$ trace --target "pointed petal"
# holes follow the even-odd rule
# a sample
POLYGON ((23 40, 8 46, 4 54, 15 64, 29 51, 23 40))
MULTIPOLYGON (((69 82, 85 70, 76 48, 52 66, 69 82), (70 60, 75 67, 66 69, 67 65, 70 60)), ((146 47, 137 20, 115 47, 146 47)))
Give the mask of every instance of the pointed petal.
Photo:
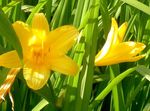
POLYGON ((145 46, 146 48, 145 44, 138 42, 134 42, 130 41, 128 42, 124 42, 119 44, 113 49, 111 51, 109 55, 109 57, 111 57, 115 55, 122 55, 129 56, 127 55, 131 56, 134 56, 141 52, 143 49, 144 51, 145 46))
POLYGON ((130 62, 134 62, 139 60, 143 58, 144 56, 145 58, 145 54, 144 54, 130 58, 125 61, 130 62))
POLYGON ((100 60, 107 55, 111 48, 113 44, 114 39, 116 34, 115 33, 115 29, 112 25, 106 41, 103 47, 98 53, 96 56, 96 61, 100 60))
POLYGON ((79 33, 77 29, 75 27, 71 26, 67 25, 69 26, 64 26, 60 27, 49 33, 48 44, 52 44, 50 46, 52 53, 54 52, 58 52, 63 54, 65 53, 72 47, 76 40, 79 35, 79 33))
POLYGON ((118 36, 119 42, 122 42, 127 28, 127 22, 124 23, 119 27, 118 32, 118 36))
POLYGON ((18 22, 13 23, 13 27, 17 35, 18 36, 22 46, 23 50, 24 51, 28 51, 28 45, 29 39, 33 37, 32 31, 31 30, 28 25, 20 21, 16 21, 18 22))
POLYGON ((97 66, 101 66, 115 64, 122 62, 130 62, 138 60, 144 57, 142 56, 135 56, 139 53, 145 48, 145 45, 143 43, 139 43, 133 42, 129 41, 131 42, 125 42, 121 43, 109 52, 109 54, 103 58, 98 60, 99 59, 95 59, 95 65, 97 66))
POLYGON ((119 45, 118 32, 118 25, 115 19, 113 17, 112 20, 112 26, 110 26, 114 28, 114 36, 113 41, 111 45, 111 47, 115 47, 118 43, 119 45))
POLYGON ((50 74, 49 75, 49 70, 41 69, 40 68, 36 70, 35 70, 31 68, 29 68, 25 66, 23 69, 23 74, 28 86, 29 87, 34 90, 37 90, 42 88, 47 82, 49 78, 50 74))
POLYGON ((58 58, 54 58, 50 60, 50 68, 55 71, 68 75, 73 75, 77 74, 78 70, 78 66, 77 65, 72 59, 67 56, 62 56, 58 58))
POLYGON ((123 56, 125 57, 121 56, 118 58, 117 57, 113 58, 114 57, 110 58, 107 58, 103 59, 100 61, 95 61, 95 65, 98 66, 103 66, 115 64, 126 62, 134 62, 139 60, 143 58, 144 57, 145 57, 144 53, 143 55, 135 56, 136 57, 123 56))
POLYGON ((16 50, 5 53, 1 55, 0 56, 0 66, 3 66, 9 68, 16 68, 21 67, 21 65, 19 57, 16 51, 14 51, 16 50))
POLYGON ((36 13, 33 18, 32 23, 32 28, 35 29, 48 32, 49 30, 49 25, 47 20, 44 14, 42 13, 36 13))

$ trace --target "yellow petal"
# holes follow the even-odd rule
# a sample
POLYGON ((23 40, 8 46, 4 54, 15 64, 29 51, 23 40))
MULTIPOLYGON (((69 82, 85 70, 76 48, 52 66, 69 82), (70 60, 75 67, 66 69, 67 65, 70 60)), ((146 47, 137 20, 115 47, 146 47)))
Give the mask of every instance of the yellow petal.
POLYGON ((139 53, 145 48, 145 45, 143 43, 139 43, 133 42, 129 41, 131 42, 125 42, 118 44, 115 48, 110 51, 108 55, 103 58, 98 60, 99 59, 95 59, 95 65, 97 66, 101 66, 115 64, 122 62, 130 62, 138 60, 142 58, 144 56, 135 56, 139 53))
POLYGON ((77 74, 78 71, 78 67, 76 63, 70 58, 66 56, 62 56, 58 58, 52 58, 50 61, 50 68, 55 71, 68 75, 73 75, 77 74))
POLYGON ((44 14, 42 13, 36 13, 33 18, 32 23, 32 28, 35 29, 42 31, 44 31, 48 32, 49 30, 49 25, 47 20, 44 14))
POLYGON ((103 59, 100 61, 96 61, 95 64, 97 66, 103 66, 115 64, 126 62, 134 62, 139 60, 145 56, 146 55, 141 55, 133 57, 123 56, 125 57, 120 56, 120 58, 112 58, 114 57, 110 58, 107 58, 103 59))
POLYGON ((111 45, 111 47, 115 47, 118 43, 119 45, 118 32, 118 25, 115 19, 113 18, 112 17, 112 22, 111 27, 115 28, 114 29, 114 36, 113 41, 111 45))
POLYGON ((40 69, 40 68, 36 70, 32 69, 34 68, 29 68, 25 66, 23 69, 23 74, 28 86, 29 87, 34 90, 37 90, 42 88, 47 82, 49 78, 50 74, 49 75, 49 70, 44 69, 40 69))
POLYGON ((13 27, 16 33, 19 38, 20 41, 23 49, 23 52, 28 51, 28 45, 29 39, 33 37, 32 31, 31 30, 28 25, 20 21, 16 21, 18 22, 13 23, 13 27))
POLYGON ((77 29, 75 27, 71 26, 67 25, 69 26, 63 26, 58 28, 53 31, 50 32, 48 37, 49 37, 47 41, 48 41, 48 44, 50 44, 51 52, 54 53, 58 52, 63 54, 67 52, 73 45, 75 42, 75 41, 79 35, 79 33, 77 29))
POLYGON ((17 68, 21 67, 21 63, 20 62, 19 57, 16 51, 14 51, 16 50, 5 53, 1 55, 0 56, 0 66, 3 66, 9 68, 17 68))
POLYGON ((127 22, 124 23, 119 27, 118 32, 118 36, 119 42, 122 42, 127 28, 127 22))
POLYGON ((107 40, 106 41, 102 49, 101 48, 101 52, 100 50, 96 56, 96 61, 100 60, 106 56, 109 52, 112 47, 113 42, 116 34, 115 35, 115 30, 113 26, 112 26, 109 33, 108 34, 107 40))
POLYGON ((134 62, 139 60, 143 58, 144 56, 145 58, 145 54, 144 54, 137 56, 127 59, 126 62, 134 62))
POLYGON ((111 57, 116 55, 120 56, 119 55, 129 56, 127 55, 132 56, 134 56, 141 52, 143 49, 144 51, 145 46, 146 48, 145 44, 138 42, 134 42, 131 41, 127 42, 123 42, 119 44, 113 49, 112 49, 110 53, 109 51, 109 57, 111 57))
POLYGON ((96 61, 100 60, 104 57, 107 56, 108 52, 112 49, 119 43, 118 38, 118 25, 115 19, 113 17, 111 23, 111 28, 108 34, 107 39, 102 49, 101 48, 101 52, 100 50, 96 56, 96 61))

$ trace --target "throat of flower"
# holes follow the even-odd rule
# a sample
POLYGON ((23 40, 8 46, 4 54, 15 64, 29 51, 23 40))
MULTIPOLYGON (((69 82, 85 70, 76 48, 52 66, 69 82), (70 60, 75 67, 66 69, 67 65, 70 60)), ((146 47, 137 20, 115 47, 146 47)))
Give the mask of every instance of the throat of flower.
POLYGON ((42 46, 33 46, 31 49, 31 58, 32 64, 36 65, 41 66, 46 64, 46 59, 48 55, 49 52, 45 50, 46 49, 42 46))

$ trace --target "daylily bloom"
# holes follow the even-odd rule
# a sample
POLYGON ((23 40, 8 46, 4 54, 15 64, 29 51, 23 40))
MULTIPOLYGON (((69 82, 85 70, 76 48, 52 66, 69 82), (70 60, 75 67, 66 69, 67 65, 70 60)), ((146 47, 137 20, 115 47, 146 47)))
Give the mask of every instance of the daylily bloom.
POLYGON ((0 66, 3 66, 9 68, 18 68, 22 67, 23 69, 23 74, 28 86, 33 89, 36 90, 41 88, 46 84, 48 79, 50 75, 51 70, 60 72, 61 73, 68 75, 74 75, 78 72, 78 67, 76 63, 69 57, 66 54, 71 48, 75 42, 78 36, 78 31, 75 27, 68 25, 60 27, 52 31, 49 31, 49 26, 47 21, 43 13, 39 13, 35 14, 32 21, 32 25, 31 27, 23 22, 19 21, 13 23, 13 27, 21 43, 21 44, 23 51, 23 61, 24 65, 22 66, 16 51, 14 50, 0 55, 0 66))
POLYGON ((106 41, 103 47, 98 53, 95 58, 95 65, 98 66, 102 66, 115 64, 125 62, 133 62, 138 60, 144 57, 144 53, 143 55, 136 55, 138 54, 146 47, 143 43, 130 41, 124 42, 123 41, 124 36, 127 28, 127 24, 126 22, 124 23, 118 28, 118 25, 115 19, 113 17, 112 20, 111 28, 106 41))

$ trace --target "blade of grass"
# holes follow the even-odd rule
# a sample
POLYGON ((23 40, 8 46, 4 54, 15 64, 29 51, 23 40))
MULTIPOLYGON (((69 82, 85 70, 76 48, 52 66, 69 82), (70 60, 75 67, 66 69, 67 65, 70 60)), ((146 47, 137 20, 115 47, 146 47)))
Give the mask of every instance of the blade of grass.
POLYGON ((59 3, 59 4, 53 16, 51 24, 52 29, 54 29, 58 27, 59 25, 58 26, 59 22, 59 19, 61 15, 61 10, 62 12, 63 5, 65 1, 66 0, 61 0, 59 3))
POLYGON ((109 13, 107 8, 106 1, 104 0, 100 0, 100 11, 102 16, 103 30, 104 28, 105 37, 107 37, 107 35, 110 29, 111 21, 109 13))
POLYGON ((2 10, 1 8, 0 11, 0 34, 4 37, 6 38, 7 42, 11 44, 12 45, 15 50, 16 48, 17 53, 18 52, 20 59, 22 59, 22 50, 21 45, 15 32, 10 22, 2 10))
POLYGON ((49 23, 50 21, 50 20, 52 13, 51 15, 52 4, 52 0, 48 0, 45 6, 45 9, 46 17, 48 21, 49 23))
MULTIPOLYGON (((112 103, 114 107, 114 110, 117 111, 121 111, 119 110, 124 111, 126 111, 125 106, 123 94, 122 85, 120 82, 116 87, 115 85, 113 89, 112 90, 112 98, 113 102, 112 100, 113 103, 112 103)), ((111 65, 113 66, 109 66, 110 73, 110 77, 112 81, 120 72, 119 67, 119 65, 111 65)), ((112 108, 111 110, 113 110, 112 108)))
POLYGON ((131 104, 132 106, 132 103, 134 100, 136 96, 143 87, 146 82, 146 79, 145 78, 141 79, 141 80, 139 84, 135 89, 133 93, 132 91, 132 95, 131 93, 130 97, 127 98, 126 106, 128 109, 131 104))
POLYGON ((149 15, 150 15, 150 7, 149 7, 146 5, 136 0, 120 0, 138 9, 139 10, 140 10, 149 15))
POLYGON ((31 110, 34 111, 39 111, 43 109, 48 103, 49 102, 44 99, 43 99, 31 110))
POLYGON ((77 6, 76 13, 74 19, 74 24, 73 22, 74 26, 78 27, 81 21, 82 13, 85 0, 79 0, 77 6))
POLYGON ((89 111, 93 111, 91 110, 100 103, 106 96, 114 87, 115 86, 120 82, 127 76, 136 70, 136 67, 132 67, 134 68, 129 68, 129 69, 120 74, 112 80, 104 90, 98 95, 90 105, 90 107, 89 111))
POLYGON ((8 12, 19 3, 21 2, 19 1, 12 1, 4 7, 1 9, 6 13, 8 12))
POLYGON ((26 21, 27 24, 31 24, 31 21, 35 13, 38 13, 43 7, 47 2, 47 0, 40 0, 40 1, 34 8, 26 21))
POLYGON ((99 0, 95 0, 90 2, 91 4, 89 11, 90 11, 90 15, 88 19, 88 23, 85 28, 84 30, 85 38, 86 38, 85 41, 86 42, 85 45, 85 50, 86 48, 84 58, 85 64, 83 64, 83 68, 81 73, 84 73, 81 75, 84 75, 81 82, 80 97, 81 99, 82 97, 82 102, 81 109, 79 110, 76 109, 76 111, 83 111, 83 110, 87 111, 88 109, 88 107, 91 95, 92 89, 93 80, 94 68, 94 61, 95 57, 96 49, 97 44, 96 43, 98 35, 98 22, 99 6, 99 0))

